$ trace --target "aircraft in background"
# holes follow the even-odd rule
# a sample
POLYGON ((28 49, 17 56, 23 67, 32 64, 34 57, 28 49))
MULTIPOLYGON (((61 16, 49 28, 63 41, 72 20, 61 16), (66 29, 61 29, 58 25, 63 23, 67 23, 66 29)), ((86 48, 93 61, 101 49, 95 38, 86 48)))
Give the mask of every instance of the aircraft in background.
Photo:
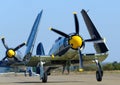
POLYGON ((14 48, 9 47, 6 43, 5 40, 5 39, 3 36, 1 39, 3 44, 6 49, 6 54, 4 58, 0 61, 0 67, 4 67, 9 66, 9 67, 14 66, 26 65, 29 61, 32 55, 33 50, 37 35, 38 31, 38 27, 40 22, 43 10, 37 15, 37 17, 33 25, 31 32, 27 41, 27 43, 25 43, 25 42, 21 44, 14 48), (26 49, 24 57, 19 50, 21 47, 25 46, 26 44, 26 49))
POLYGON ((40 74, 40 79, 42 79, 42 82, 47 82, 47 76, 51 74, 50 73, 51 69, 54 69, 60 66, 61 65, 66 64, 66 62, 70 61, 71 64, 79 64, 79 71, 81 71, 81 73, 84 69, 83 64, 90 64, 94 63, 91 61, 94 61, 95 62, 97 67, 96 76, 96 80, 98 81, 102 81, 103 73, 103 71, 101 67, 100 62, 101 62, 107 58, 108 54, 108 49, 103 38, 101 37, 93 23, 85 10, 83 9, 81 12, 86 25, 88 30, 91 37, 91 39, 86 39, 84 40, 80 35, 79 30, 80 32, 78 18, 76 13, 74 13, 75 27, 75 34, 74 32, 69 34, 67 34, 63 32, 53 28, 51 28, 49 29, 55 32, 60 35, 62 36, 55 40, 55 42, 49 52, 49 55, 45 55, 44 48, 43 49, 43 44, 41 42, 38 44, 35 57, 31 57, 30 62, 26 65, 35 67, 34 66, 38 68, 36 72, 39 74, 40 74), (82 53, 82 51, 85 47, 85 43, 87 43, 88 42, 93 42, 96 53, 87 53, 89 54, 82 53))

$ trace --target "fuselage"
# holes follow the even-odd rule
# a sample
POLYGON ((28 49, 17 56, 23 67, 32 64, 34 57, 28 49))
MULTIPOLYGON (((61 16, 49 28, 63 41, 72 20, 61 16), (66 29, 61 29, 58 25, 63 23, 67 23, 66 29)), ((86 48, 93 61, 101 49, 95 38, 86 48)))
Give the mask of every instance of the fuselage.
POLYGON ((70 47, 68 44, 68 39, 64 37, 59 37, 59 38, 55 40, 55 42, 49 52, 49 55, 53 55, 58 56, 56 55, 60 56, 67 52, 70 47))
POLYGON ((78 35, 75 33, 70 33, 69 35, 70 37, 69 38, 63 37, 58 37, 55 41, 55 42, 49 52, 49 55, 61 56, 65 54, 69 49, 74 50, 78 50, 76 48, 80 47, 80 49, 84 48, 85 44, 83 38, 79 35, 78 35))
MULTIPOLYGON (((63 37, 59 37, 59 38, 55 40, 55 42, 49 52, 49 55, 54 55, 56 57, 57 56, 58 58, 58 56, 62 58, 64 60, 72 60, 75 61, 76 59, 78 64, 79 55, 78 50, 72 49, 70 45, 68 43, 68 38, 63 37)), ((106 58, 108 55, 109 54, 105 53, 91 54, 93 53, 89 54, 81 54, 83 55, 83 59, 85 64, 89 64, 93 62, 91 61, 94 60, 96 58, 98 58, 100 62, 101 62, 106 59, 106 58)), ((84 49, 84 46, 83 47, 84 49)))

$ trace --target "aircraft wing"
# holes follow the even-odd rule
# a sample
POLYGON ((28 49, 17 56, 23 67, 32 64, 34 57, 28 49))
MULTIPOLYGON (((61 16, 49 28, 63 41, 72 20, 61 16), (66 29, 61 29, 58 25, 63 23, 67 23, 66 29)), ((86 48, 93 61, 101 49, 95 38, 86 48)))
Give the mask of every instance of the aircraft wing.
POLYGON ((0 67, 8 67, 21 66, 25 66, 24 62, 12 62, 12 63, 8 61, 0 61, 0 67))
MULTIPOLYGON (((70 60, 71 62, 71 64, 79 64, 79 58, 78 53, 74 53, 76 54, 72 54, 74 55, 73 58, 66 58, 65 56, 61 56, 60 58, 60 56, 56 56, 53 58, 50 56, 35 56, 31 57, 30 61, 27 63, 27 66, 34 66, 32 67, 37 66, 37 64, 41 61, 46 63, 43 65, 47 66, 51 66, 55 65, 53 66, 62 65, 67 61, 70 60)), ((105 53, 101 54, 83 54, 83 58, 84 64, 89 64, 94 63, 92 61, 97 58, 100 62, 104 60, 105 60, 108 55, 109 54, 103 54, 105 53)), ((70 53, 69 55, 71 55, 70 53)))
MULTIPOLYGON (((82 10, 81 12, 86 25, 89 33, 91 37, 91 38, 92 39, 88 40, 89 42, 91 40, 92 41, 96 41, 103 40, 96 28, 94 24, 93 23, 85 10, 82 10)), ((105 43, 106 42, 102 42, 100 43, 94 43, 94 47, 97 53, 104 53, 108 51, 108 49, 105 43)))
POLYGON ((34 23, 30 34, 28 38, 26 46, 27 46, 24 59, 22 60, 25 61, 29 60, 32 54, 32 53, 36 39, 38 31, 38 28, 42 14, 43 10, 38 14, 38 15, 34 23))
POLYGON ((8 67, 9 65, 8 66, 8 61, 0 61, 0 67, 8 67))
MULTIPOLYGON (((71 62, 71 64, 78 64, 79 62, 79 57, 77 51, 73 54, 72 53, 73 57, 71 58, 64 56, 59 57, 61 56, 56 56, 53 58, 50 56, 32 56, 30 60, 26 65, 27 66, 29 66, 36 67, 37 65, 40 61, 45 62, 45 66, 52 66, 63 65, 66 61, 70 60, 71 62)), ((83 61, 84 64, 89 64, 94 63, 92 61, 97 58, 100 62, 104 60, 105 60, 108 55, 109 54, 102 53, 104 54, 83 54, 83 59, 84 63, 83 61)), ((4 62, 0 62, 0 67, 8 66, 12 66, 7 64, 10 64, 8 62, 4 63, 6 62, 2 63, 4 62)), ((21 62, 22 63, 15 63, 11 65, 13 66, 22 66, 25 64, 21 62)), ((67 56, 71 55, 72 54, 68 54, 67 56)))
MULTIPOLYGON (((29 60, 31 57, 35 42, 37 36, 38 28, 42 14, 43 10, 38 14, 38 15, 34 23, 30 34, 27 41, 26 46, 27 46, 24 58, 23 57, 23 61, 18 62, 14 61, 10 62, 12 61, 4 61, 6 57, 4 58, 2 59, 4 60, 0 61, 0 67, 9 66, 15 66, 26 65, 24 64, 28 62, 25 61, 29 61, 29 60)), ((15 48, 17 49, 24 45, 26 43, 24 43, 19 46, 15 48)), ((4 37, 3 39, 3 44, 5 44, 4 37)), ((22 58, 22 57, 21 56, 21 58, 22 58)))

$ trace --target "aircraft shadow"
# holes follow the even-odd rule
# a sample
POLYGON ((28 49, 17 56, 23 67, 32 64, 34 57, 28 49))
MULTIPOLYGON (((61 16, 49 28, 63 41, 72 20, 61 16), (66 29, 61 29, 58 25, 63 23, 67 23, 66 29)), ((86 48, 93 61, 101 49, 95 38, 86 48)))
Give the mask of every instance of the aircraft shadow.
MULTIPOLYGON (((83 82, 85 81, 49 81, 46 83, 76 83, 83 82)), ((22 83, 20 84, 24 83, 28 83, 26 84, 33 83, 42 83, 42 81, 28 81, 26 82, 13 82, 16 83, 22 83)))

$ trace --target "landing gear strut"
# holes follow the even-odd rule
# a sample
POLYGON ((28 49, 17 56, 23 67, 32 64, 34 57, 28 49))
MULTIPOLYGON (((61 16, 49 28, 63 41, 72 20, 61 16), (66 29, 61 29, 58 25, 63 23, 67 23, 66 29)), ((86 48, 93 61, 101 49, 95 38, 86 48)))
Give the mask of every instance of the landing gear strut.
POLYGON ((96 58, 95 61, 97 67, 96 76, 96 80, 100 82, 101 80, 102 82, 103 72, 103 71, 99 62, 96 58))
POLYGON ((40 68, 40 74, 39 72, 40 76, 40 80, 41 79, 43 83, 46 83, 48 78, 48 74, 45 70, 43 64, 45 63, 41 61, 39 66, 40 68))

